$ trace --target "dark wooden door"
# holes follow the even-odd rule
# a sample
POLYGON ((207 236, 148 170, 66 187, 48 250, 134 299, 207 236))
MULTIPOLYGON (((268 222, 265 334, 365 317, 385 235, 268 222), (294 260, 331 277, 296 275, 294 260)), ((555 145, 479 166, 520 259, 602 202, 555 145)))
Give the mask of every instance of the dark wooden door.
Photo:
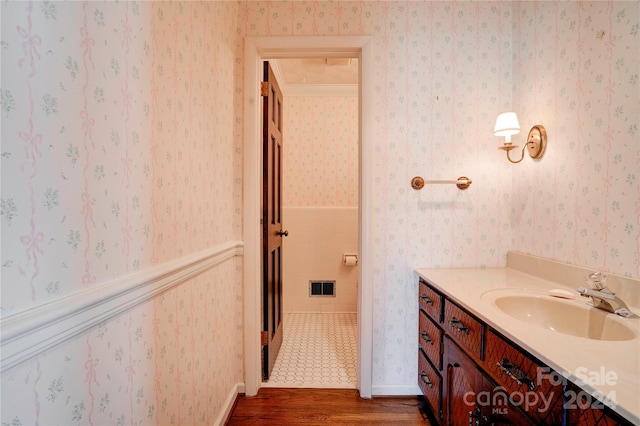
POLYGON ((262 334, 263 356, 263 379, 268 380, 282 343, 283 337, 282 286, 282 237, 289 234, 282 229, 282 146, 282 95, 268 62, 265 62, 263 80, 261 91, 263 99, 263 210, 262 218, 263 232, 263 295, 262 299, 263 330, 262 334))

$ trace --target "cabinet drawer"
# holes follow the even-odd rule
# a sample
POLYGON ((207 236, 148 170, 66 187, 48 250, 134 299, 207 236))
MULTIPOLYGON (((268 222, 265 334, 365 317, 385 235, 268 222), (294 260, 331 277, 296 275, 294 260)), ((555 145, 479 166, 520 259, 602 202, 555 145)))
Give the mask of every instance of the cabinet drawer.
POLYGON ((442 308, 442 295, 430 288, 424 280, 420 279, 419 281, 418 292, 419 305, 431 318, 434 322, 439 323, 441 322, 442 308))
POLYGON ((442 345, 442 332, 427 316, 425 312, 421 311, 419 313, 419 345, 424 351, 431 362, 435 365, 438 370, 442 370, 442 353, 441 349, 442 345))
POLYGON ((436 417, 440 418, 441 408, 441 378, 428 361, 424 352, 420 349, 418 349, 419 355, 418 364, 418 384, 431 408, 436 417))
POLYGON ((486 343, 485 370, 491 376, 498 386, 503 387, 506 394, 521 403, 519 407, 539 425, 555 425, 562 424, 563 402, 563 386, 556 376, 549 376, 550 369, 518 348, 512 345, 491 330, 487 332, 486 343))
POLYGON ((467 313, 462 309, 448 300, 445 301, 443 329, 454 340, 472 357, 476 359, 482 359, 482 354, 483 332, 484 328, 483 324, 478 321, 467 313))

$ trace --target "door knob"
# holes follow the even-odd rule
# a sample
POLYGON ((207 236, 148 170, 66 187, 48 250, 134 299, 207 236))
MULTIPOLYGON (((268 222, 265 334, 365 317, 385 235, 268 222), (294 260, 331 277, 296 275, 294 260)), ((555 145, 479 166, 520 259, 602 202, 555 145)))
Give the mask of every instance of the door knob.
POLYGON ((284 230, 286 231, 279 231, 278 234, 279 236, 284 237, 288 236, 288 230, 284 230))

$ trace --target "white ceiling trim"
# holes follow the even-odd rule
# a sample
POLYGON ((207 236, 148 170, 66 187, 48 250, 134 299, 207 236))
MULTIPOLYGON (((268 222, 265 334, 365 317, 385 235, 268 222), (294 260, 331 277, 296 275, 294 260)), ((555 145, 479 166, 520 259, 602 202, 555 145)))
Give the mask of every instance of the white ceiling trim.
POLYGON ((307 97, 318 97, 322 96, 329 97, 357 97, 359 92, 357 84, 317 84, 313 85, 309 84, 293 84, 289 85, 284 85, 281 89, 284 96, 307 97))
POLYGON ((278 60, 273 58, 269 63, 284 96, 301 97, 357 97, 359 92, 359 84, 306 84, 302 83, 292 84, 287 84, 278 60))

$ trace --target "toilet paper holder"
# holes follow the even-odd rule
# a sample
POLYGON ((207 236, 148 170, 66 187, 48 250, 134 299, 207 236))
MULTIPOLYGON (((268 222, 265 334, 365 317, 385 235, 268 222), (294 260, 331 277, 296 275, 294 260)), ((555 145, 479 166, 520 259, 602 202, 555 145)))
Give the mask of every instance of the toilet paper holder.
POLYGON ((356 254, 343 254, 343 264, 346 266, 356 266, 358 263, 358 255, 356 254))

